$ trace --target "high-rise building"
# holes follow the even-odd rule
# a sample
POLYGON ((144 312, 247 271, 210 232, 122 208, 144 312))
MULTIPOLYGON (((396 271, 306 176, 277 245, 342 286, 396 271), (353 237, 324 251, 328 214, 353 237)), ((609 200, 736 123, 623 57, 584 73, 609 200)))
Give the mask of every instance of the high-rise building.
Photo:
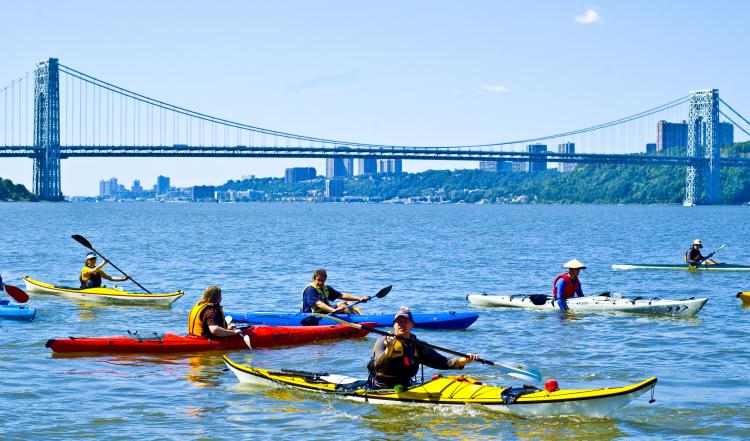
POLYGON ((385 174, 402 174, 402 159, 382 159, 377 161, 377 172, 385 174))
POLYGON ((156 192, 158 194, 165 194, 169 192, 170 188, 170 179, 171 178, 160 175, 157 177, 156 192))
POLYGON ((311 167, 295 167, 293 168, 287 168, 285 171, 285 181, 287 184, 300 182, 310 180, 316 178, 316 172, 315 168, 311 167))
MULTIPOLYGON (((563 154, 575 154, 575 143, 569 142, 558 144, 557 148, 557 152, 563 154)), ((557 166, 558 172, 563 173, 570 172, 575 170, 577 164, 570 162, 559 162, 557 166)))
POLYGON ((686 120, 680 123, 673 123, 662 120, 657 122, 657 151, 660 151, 666 148, 677 147, 687 147, 688 127, 686 120))
POLYGON ((364 175, 377 173, 377 160, 369 158, 359 158, 358 161, 358 175, 364 175))
POLYGON ((352 177, 354 170, 353 162, 353 158, 326 158, 326 177, 330 179, 330 178, 341 177, 352 177))
POLYGON ((102 180, 99 184, 100 186, 100 190, 99 192, 100 196, 116 196, 124 191, 124 186, 119 185, 116 178, 112 178, 106 181, 102 180))
POLYGON ((334 179, 326 179, 325 192, 325 197, 330 198, 336 198, 343 197, 344 193, 344 181, 341 179, 334 179))
POLYGON ((480 170, 497 172, 506 171, 512 171, 512 162, 508 161, 480 161, 479 166, 480 170))
MULTIPOLYGON (((656 150, 660 151, 666 148, 675 147, 686 147, 688 143, 688 124, 685 120, 681 123, 672 123, 662 120, 657 123, 657 137, 656 150)), ((734 124, 726 122, 718 122, 717 142, 719 146, 729 145, 734 143, 734 124)), ((705 136, 705 124, 701 124, 698 128, 697 135, 699 139, 705 136)), ((705 144, 705 142, 700 142, 700 144, 705 144)))
MULTIPOLYGON (((545 156, 541 158, 530 158, 528 164, 528 172, 545 171, 547 168, 547 160, 545 156)), ((541 144, 528 144, 527 147, 527 152, 533 154, 547 153, 547 145, 541 144)))
POLYGON ((133 184, 131 189, 132 193, 138 194, 143 192, 143 189, 141 185, 140 180, 135 180, 134 179, 133 184))

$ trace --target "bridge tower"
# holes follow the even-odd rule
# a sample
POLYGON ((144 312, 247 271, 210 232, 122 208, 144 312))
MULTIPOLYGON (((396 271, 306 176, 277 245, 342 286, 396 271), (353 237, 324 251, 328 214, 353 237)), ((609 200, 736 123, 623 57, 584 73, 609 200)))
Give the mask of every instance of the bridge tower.
POLYGON ((689 99, 688 140, 687 155, 698 158, 703 156, 706 160, 700 170, 695 166, 688 166, 686 178, 686 193, 684 205, 688 206, 700 202, 714 204, 720 201, 721 182, 720 177, 720 146, 718 142, 719 116, 719 89, 710 89, 692 92, 689 99), (696 193, 696 183, 702 178, 704 186, 703 201, 698 201, 696 193))
POLYGON ((33 170, 33 184, 34 192, 41 200, 59 200, 63 198, 61 190, 60 161, 60 108, 59 85, 59 72, 58 59, 52 58, 37 63, 35 78, 34 101, 34 147, 39 149, 34 159, 33 170))

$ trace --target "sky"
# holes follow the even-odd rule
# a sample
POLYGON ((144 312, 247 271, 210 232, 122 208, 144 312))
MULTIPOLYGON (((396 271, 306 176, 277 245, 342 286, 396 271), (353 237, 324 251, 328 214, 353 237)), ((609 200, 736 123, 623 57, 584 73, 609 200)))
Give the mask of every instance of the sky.
MULTIPOLYGON (((0 88, 31 69, 37 61, 53 57, 63 64, 132 91, 199 112, 268 129, 357 142, 408 145, 478 144, 537 136, 590 126, 645 110, 699 89, 720 88, 722 98, 747 118, 750 113, 750 60, 745 49, 750 38, 750 1, 474 1, 470 2, 406 1, 353 2, 349 1, 134 1, 124 2, 78 1, 2 1, 0 88)), ((324 175, 324 159, 200 159, 89 158, 62 160, 62 188, 65 195, 97 195, 100 180, 115 177, 129 188, 134 178, 150 188, 159 174, 169 176, 173 186, 216 185, 245 176, 282 176, 288 166, 312 166, 324 175)), ((0 158, 0 176, 32 187, 32 160, 0 158)), ((404 161, 405 172, 433 169, 476 168, 476 163, 437 161, 404 161)))

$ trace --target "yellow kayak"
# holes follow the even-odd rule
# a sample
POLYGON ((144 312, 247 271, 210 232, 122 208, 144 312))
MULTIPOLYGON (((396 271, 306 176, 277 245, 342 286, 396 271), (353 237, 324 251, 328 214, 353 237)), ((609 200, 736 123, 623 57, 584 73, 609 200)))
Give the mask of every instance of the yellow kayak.
POLYGON ((522 416, 546 416, 579 415, 594 417, 603 417, 612 414, 641 395, 654 390, 657 379, 653 377, 636 384, 620 387, 573 390, 560 390, 549 392, 529 386, 510 388, 488 385, 466 376, 437 376, 433 379, 398 392, 391 389, 370 390, 365 388, 366 380, 340 375, 289 370, 274 371, 238 364, 225 355, 223 360, 240 382, 260 385, 283 386, 325 393, 350 400, 378 404, 445 405, 479 404, 496 411, 522 416))
POLYGON ((113 288, 105 287, 81 289, 70 287, 62 287, 35 280, 25 275, 23 278, 26 284, 26 289, 28 293, 50 294, 77 300, 109 304, 145 305, 158 306, 169 306, 184 294, 182 290, 169 293, 157 294, 137 293, 127 292, 119 288, 113 288))
POLYGON ((750 291, 746 291, 744 292, 738 292, 736 297, 740 299, 745 305, 750 305, 750 291))

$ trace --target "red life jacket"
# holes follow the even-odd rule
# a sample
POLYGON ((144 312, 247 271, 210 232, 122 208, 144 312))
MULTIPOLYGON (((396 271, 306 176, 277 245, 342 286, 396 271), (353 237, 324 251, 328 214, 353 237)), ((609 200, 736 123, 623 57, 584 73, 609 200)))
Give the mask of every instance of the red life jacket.
POLYGON ((575 283, 572 283, 570 276, 566 273, 562 273, 556 277, 553 283, 552 293, 554 298, 558 298, 557 293, 556 284, 561 277, 565 282, 565 288, 562 296, 566 299, 573 297, 580 285, 580 281, 576 278, 575 283))

